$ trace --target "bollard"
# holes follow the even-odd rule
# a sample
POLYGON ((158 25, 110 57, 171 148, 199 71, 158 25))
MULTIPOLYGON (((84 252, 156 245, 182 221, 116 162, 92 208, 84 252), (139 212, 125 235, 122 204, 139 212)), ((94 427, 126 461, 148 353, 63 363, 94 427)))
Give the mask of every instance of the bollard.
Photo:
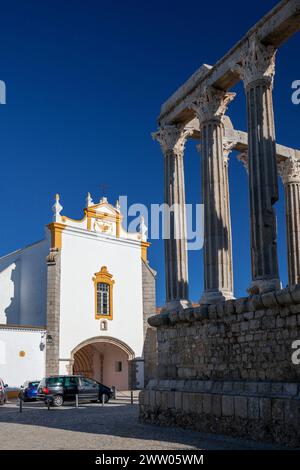
POLYGON ((78 394, 75 395, 75 400, 76 408, 80 407, 79 406, 78 394))
POLYGON ((48 398, 47 402, 47 406, 49 412, 50 410, 50 401, 48 398))
POLYGON ((133 404, 133 390, 131 390, 131 404, 133 404))
POLYGON ((23 404, 23 397, 22 392, 19 397, 19 410, 20 414, 22 412, 23 404))
POLYGON ((106 395, 102 394, 102 406, 104 406, 105 402, 105 396, 106 395))
POLYGON ((112 398, 115 399, 116 399, 116 387, 114 386, 111 387, 112 394, 112 398))

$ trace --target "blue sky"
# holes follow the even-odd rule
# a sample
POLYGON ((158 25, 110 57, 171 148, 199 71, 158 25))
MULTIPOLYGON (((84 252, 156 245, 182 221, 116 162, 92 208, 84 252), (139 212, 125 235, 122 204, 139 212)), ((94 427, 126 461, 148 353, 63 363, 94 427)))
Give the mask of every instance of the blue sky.
MULTIPOLYGON (((45 224, 51 221, 51 208, 55 193, 60 192, 65 215, 81 218, 87 191, 97 200, 101 195, 101 185, 108 185, 106 194, 112 203, 121 195, 128 195, 129 203, 142 202, 148 205, 163 202, 163 160, 158 144, 152 141, 150 133, 156 129, 156 121, 161 104, 203 63, 213 64, 264 14, 278 2, 253 0, 249 6, 238 0, 207 2, 193 0, 181 1, 152 0, 147 2, 135 1, 65 0, 21 1, 1 2, 0 55, 0 79, 7 83, 7 105, 0 106, 1 208, 0 255, 42 238, 45 224)), ((278 53, 274 101, 277 141, 288 146, 300 148, 299 127, 300 107, 291 103, 291 82, 300 78, 299 32, 278 53)), ((230 165, 230 181, 235 287, 236 296, 244 295, 250 281, 248 189, 245 170, 232 153, 230 165)), ((200 202, 200 160, 193 142, 188 142, 185 163, 187 202, 200 202)), ((203 287, 202 252, 189 252, 190 298, 195 301, 199 300, 203 287)), ((160 306, 164 300, 164 280, 163 241, 154 241, 149 252, 150 264, 158 271, 157 288, 157 301, 160 306)), ((284 286, 287 281, 283 192, 281 188, 281 201, 277 204, 280 275, 284 286)), ((241 84, 234 90, 239 94, 230 106, 229 113, 236 128, 246 130, 246 115, 244 91, 241 84)))

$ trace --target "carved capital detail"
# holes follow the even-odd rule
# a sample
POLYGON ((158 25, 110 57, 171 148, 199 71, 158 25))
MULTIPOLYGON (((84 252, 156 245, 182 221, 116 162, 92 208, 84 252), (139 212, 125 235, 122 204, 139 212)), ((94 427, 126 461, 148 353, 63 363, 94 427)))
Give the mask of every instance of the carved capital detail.
POLYGON ((242 163, 244 167, 248 174, 249 172, 248 159, 248 155, 247 151, 246 151, 237 155, 237 159, 242 163))
POLYGON ((294 183, 300 183, 300 158, 299 160, 294 158, 290 158, 286 160, 277 164, 278 172, 278 173, 282 179, 283 183, 283 184, 294 183))
POLYGON ((199 121, 200 125, 204 122, 216 119, 221 120, 226 112, 229 103, 233 100, 236 95, 235 93, 227 92, 212 87, 208 87, 203 89, 200 96, 194 101, 189 104, 188 107, 196 112, 197 117, 199 121))
POLYGON ((268 80, 273 88, 273 84, 275 73, 275 60, 277 49, 270 45, 266 46, 260 42, 256 35, 254 35, 249 39, 248 46, 243 52, 241 59, 241 65, 238 65, 233 69, 238 72, 244 82, 244 85, 247 90, 248 85, 258 80, 268 80))
POLYGON ((152 138, 158 141, 164 154, 171 151, 177 154, 183 154, 186 141, 189 136, 193 134, 193 129, 188 129, 184 128, 174 125, 167 125, 162 127, 156 132, 152 133, 152 138))
POLYGON ((224 162, 227 167, 229 163, 229 156, 233 149, 234 149, 235 143, 234 141, 226 139, 223 139, 223 152, 224 162))

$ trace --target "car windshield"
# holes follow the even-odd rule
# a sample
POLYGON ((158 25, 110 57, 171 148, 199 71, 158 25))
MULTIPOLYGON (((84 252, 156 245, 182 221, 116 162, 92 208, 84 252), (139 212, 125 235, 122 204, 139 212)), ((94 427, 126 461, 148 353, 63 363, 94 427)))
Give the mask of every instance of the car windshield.
POLYGON ((36 382, 29 382, 28 386, 31 387, 37 387, 38 386, 40 382, 38 381, 34 381, 36 382))

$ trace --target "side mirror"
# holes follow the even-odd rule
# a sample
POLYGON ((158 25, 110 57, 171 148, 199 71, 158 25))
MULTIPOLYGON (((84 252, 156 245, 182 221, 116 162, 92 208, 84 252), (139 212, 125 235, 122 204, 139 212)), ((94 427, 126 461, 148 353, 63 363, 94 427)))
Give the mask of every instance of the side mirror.
POLYGON ((8 384, 6 384, 5 383, 4 388, 7 388, 8 386, 8 384))

